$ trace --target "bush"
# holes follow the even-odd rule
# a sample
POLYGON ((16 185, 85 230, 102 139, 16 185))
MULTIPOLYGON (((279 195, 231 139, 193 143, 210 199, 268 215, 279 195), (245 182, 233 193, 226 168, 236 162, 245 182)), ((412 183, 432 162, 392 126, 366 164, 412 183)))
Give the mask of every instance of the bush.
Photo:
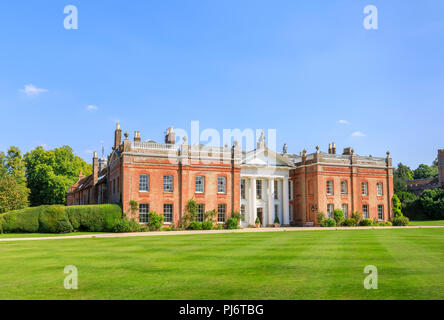
POLYGON ((129 220, 125 219, 120 219, 119 221, 114 224, 112 231, 115 233, 127 233, 131 232, 132 228, 132 227, 129 220))
POLYGON ((343 211, 339 209, 335 209, 333 213, 334 219, 335 220, 337 225, 342 225, 343 221, 345 220, 345 216, 343 211))
POLYGON ((357 212, 353 212, 351 217, 354 219, 355 219, 356 223, 359 223, 362 217, 361 213, 356 211, 357 212))
POLYGON ((4 233, 35 233, 39 232, 39 218, 40 214, 44 207, 33 207, 14 211, 3 214, 3 219, 2 228, 4 233))
POLYGON ((392 226, 393 225, 391 221, 386 221, 386 226, 392 226))
POLYGON ((350 227, 354 227, 356 224, 356 220, 352 218, 348 218, 343 221, 343 226, 350 227))
POLYGON ((71 224, 65 211, 65 207, 61 206, 47 206, 42 211, 39 216, 39 232, 44 233, 65 233, 72 232, 73 228, 71 224))
POLYGON ((360 221, 359 224, 361 226, 372 226, 373 222, 371 219, 364 219, 360 221))
POLYGON ((3 232, 3 227, 4 219, 2 215, 0 215, 0 234, 3 234, 4 230, 3 232))
POLYGON ((95 205, 75 206, 65 207, 70 221, 75 231, 98 232, 104 232, 113 231, 114 227, 122 218, 122 209, 118 205, 112 204, 105 204, 101 205, 95 205))
POLYGON ((334 219, 330 218, 329 218, 325 220, 324 220, 321 225, 323 227, 336 227, 336 221, 334 219))
POLYGON ((238 229, 239 227, 239 223, 237 219, 230 217, 227 221, 226 228, 229 229, 238 229))
POLYGON ((189 226, 188 229, 191 230, 202 230, 202 223, 197 221, 192 221, 189 226))
POLYGON ((408 226, 409 224, 409 219, 407 217, 401 216, 403 217, 395 217, 392 222, 393 226, 408 226))
POLYGON ((280 224, 280 221, 278 215, 275 215, 274 224, 280 224))
POLYGON ((148 222, 149 230, 152 231, 159 231, 163 224, 164 218, 164 216, 155 212, 149 212, 148 216, 149 218, 149 224, 148 222))
POLYGON ((318 224, 322 225, 323 221, 326 219, 326 215, 322 212, 318 212, 317 215, 317 220, 318 224))
POLYGON ((210 221, 206 221, 202 222, 202 229, 205 230, 212 230, 213 228, 213 223, 210 221))

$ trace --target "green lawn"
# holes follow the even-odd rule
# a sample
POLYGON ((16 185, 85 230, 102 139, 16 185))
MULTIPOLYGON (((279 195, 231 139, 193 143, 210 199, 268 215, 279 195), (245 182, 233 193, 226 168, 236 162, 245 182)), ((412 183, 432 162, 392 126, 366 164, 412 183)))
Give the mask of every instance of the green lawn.
POLYGON ((110 233, 98 232, 72 232, 74 233, 59 234, 55 234, 35 233, 16 233, 0 234, 0 239, 11 238, 29 238, 46 237, 50 237, 71 236, 85 235, 100 234, 108 234, 110 233))
POLYGON ((409 225, 412 226, 444 226, 444 220, 430 220, 426 221, 410 221, 409 225))
POLYGON ((0 242, 0 299, 444 299, 444 229, 387 229, 381 230, 313 231, 254 233, 242 233, 139 237, 0 242), (66 290, 63 286, 64 276, 63 270, 66 265, 75 265, 79 271, 79 290, 66 290), (365 290, 362 282, 366 276, 363 272, 365 265, 376 265, 379 273, 379 290, 365 290))

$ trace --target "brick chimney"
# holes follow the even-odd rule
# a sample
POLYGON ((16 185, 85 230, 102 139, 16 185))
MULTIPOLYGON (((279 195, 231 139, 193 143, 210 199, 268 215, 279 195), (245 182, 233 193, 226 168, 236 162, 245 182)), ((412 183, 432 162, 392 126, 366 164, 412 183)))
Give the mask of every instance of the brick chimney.
POLYGON ((440 149, 439 151, 438 149, 438 163, 439 177, 439 181, 444 187, 444 149, 440 149))
POLYGON ((332 144, 332 154, 336 154, 336 144, 334 141, 332 144))
POLYGON ((328 150, 328 154, 332 154, 332 145, 330 142, 328 150))
POLYGON ((93 159, 93 173, 94 185, 96 185, 98 181, 99 165, 98 157, 97 156, 97 152, 94 152, 93 159))
POLYGON ((175 144, 175 136, 174 129, 173 127, 169 127, 166 132, 165 141, 166 144, 175 144))
POLYGON ((117 149, 118 149, 121 143, 122 132, 120 127, 120 123, 117 123, 115 132, 114 147, 112 148, 117 149))
POLYGON ((134 136, 134 142, 140 142, 141 140, 140 131, 135 131, 134 136))

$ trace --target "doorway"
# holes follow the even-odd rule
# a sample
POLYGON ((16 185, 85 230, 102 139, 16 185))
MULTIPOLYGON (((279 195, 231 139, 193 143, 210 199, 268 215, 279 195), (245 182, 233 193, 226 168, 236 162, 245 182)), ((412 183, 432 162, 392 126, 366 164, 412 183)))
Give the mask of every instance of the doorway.
POLYGON ((257 217, 259 217, 260 223, 262 227, 263 225, 263 208, 257 208, 257 217))

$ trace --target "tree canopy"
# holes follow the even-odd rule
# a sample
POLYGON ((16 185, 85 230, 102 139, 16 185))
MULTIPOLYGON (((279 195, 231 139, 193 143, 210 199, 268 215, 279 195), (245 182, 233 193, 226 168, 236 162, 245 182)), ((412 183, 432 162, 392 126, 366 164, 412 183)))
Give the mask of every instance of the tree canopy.
POLYGON ((66 193, 69 187, 77 181, 80 170, 85 175, 91 174, 92 170, 91 165, 87 164, 83 159, 75 155, 71 147, 65 146, 51 150, 45 150, 40 146, 25 154, 26 174, 28 187, 30 190, 30 202, 32 206, 59 204, 64 204, 66 201, 66 193))
POLYGON ((414 170, 413 178, 416 179, 421 179, 434 178, 438 176, 438 168, 435 166, 429 166, 425 164, 420 164, 416 170, 414 170))

